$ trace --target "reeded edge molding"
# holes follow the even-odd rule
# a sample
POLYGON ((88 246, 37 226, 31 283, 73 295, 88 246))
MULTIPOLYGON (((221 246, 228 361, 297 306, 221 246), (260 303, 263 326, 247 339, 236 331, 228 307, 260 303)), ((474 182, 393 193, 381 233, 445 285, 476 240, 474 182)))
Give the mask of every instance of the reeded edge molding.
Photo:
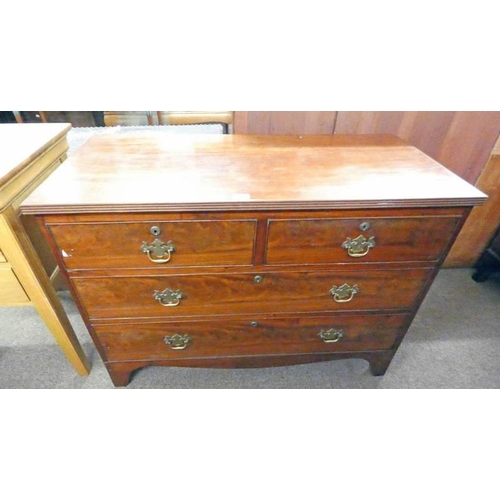
MULTIPOLYGON (((24 125, 39 127, 42 129, 48 130, 53 129, 58 131, 43 144, 42 144, 35 150, 30 151, 29 155, 24 158, 19 164, 14 166, 10 171, 6 172, 4 176, 0 178, 0 187, 2 187, 14 179, 25 170, 30 167, 32 163, 52 148, 57 143, 62 139, 65 138, 68 132, 72 127, 70 123, 62 123, 36 124, 16 124, 20 131, 24 125)), ((22 141, 22 136, 19 135, 18 139, 22 141)))
POLYGON ((385 201, 373 200, 326 201, 280 202, 246 202, 242 203, 228 202, 204 203, 183 203, 173 204, 165 203, 143 204, 63 205, 21 205, 20 209, 22 214, 39 215, 63 214, 101 213, 142 212, 194 212, 217 211, 249 211, 256 210, 260 211, 283 210, 324 210, 357 209, 406 208, 470 207, 484 204, 488 196, 481 197, 450 199, 420 199, 410 200, 406 199, 385 201))

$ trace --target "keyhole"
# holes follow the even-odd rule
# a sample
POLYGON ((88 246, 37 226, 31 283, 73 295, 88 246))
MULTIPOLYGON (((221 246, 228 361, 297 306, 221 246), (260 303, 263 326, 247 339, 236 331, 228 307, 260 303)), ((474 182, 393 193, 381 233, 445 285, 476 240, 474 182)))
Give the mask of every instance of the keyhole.
POLYGON ((152 226, 150 230, 150 231, 153 236, 157 236, 161 233, 161 229, 157 226, 152 226))

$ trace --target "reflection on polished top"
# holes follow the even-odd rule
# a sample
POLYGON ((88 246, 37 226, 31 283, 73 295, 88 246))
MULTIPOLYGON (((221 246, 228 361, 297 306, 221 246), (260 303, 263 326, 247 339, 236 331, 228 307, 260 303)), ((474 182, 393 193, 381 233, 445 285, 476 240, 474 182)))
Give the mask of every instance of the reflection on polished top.
POLYGON ((96 212, 186 210, 325 209, 356 208, 466 206, 483 202, 487 196, 417 149, 396 137, 385 135, 277 136, 227 135, 166 135, 151 131, 149 135, 97 136, 90 139, 25 201, 21 208, 24 213, 75 213, 96 212))

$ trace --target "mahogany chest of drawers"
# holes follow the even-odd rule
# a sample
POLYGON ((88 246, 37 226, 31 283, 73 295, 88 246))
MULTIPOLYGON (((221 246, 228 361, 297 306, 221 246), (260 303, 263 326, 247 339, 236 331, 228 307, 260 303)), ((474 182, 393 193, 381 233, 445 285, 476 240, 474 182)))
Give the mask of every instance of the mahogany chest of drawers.
POLYGON ((23 203, 22 210, 37 217, 67 279, 71 291, 115 386, 128 384, 132 371, 145 366, 256 367, 303 363, 355 356, 367 360, 373 375, 383 375, 471 208, 485 199, 485 195, 418 150, 392 136, 166 136, 152 132, 145 136, 99 136, 91 139, 23 203))

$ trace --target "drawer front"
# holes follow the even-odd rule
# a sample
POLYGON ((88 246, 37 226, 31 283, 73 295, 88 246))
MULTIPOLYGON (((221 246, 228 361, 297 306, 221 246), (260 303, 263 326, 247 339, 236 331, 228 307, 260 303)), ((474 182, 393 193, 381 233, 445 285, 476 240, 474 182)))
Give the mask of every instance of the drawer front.
POLYGON ((306 219, 270 220, 266 262, 270 264, 311 264, 334 263, 385 262, 421 261, 437 261, 460 221, 460 217, 451 216, 441 217, 410 217, 400 218, 396 217, 384 218, 306 219))
POLYGON ((132 268, 237 265, 248 265, 252 264, 256 225, 255 220, 168 221, 150 221, 145 222, 128 222, 49 224, 49 229, 63 257, 67 269, 132 268))
POLYGON ((0 262, 7 262, 7 260, 1 250, 0 251, 0 262))
POLYGON ((6 306, 29 303, 30 301, 19 281, 11 268, 5 267, 7 268, 0 268, 0 305, 6 306))
POLYGON ((126 361, 137 360, 232 356, 341 352, 390 349, 407 321, 407 315, 361 315, 351 316, 328 316, 279 319, 260 319, 244 321, 224 321, 174 322, 165 324, 99 325, 95 329, 107 357, 111 361, 126 361))
POLYGON ((422 288, 432 273, 432 269, 400 269, 396 270, 374 270, 369 272, 345 271, 335 273, 327 272, 275 272, 258 275, 250 273, 240 274, 176 275, 101 278, 74 278, 73 282, 90 318, 161 317, 268 313, 273 312, 299 312, 398 309, 412 309, 422 288))

